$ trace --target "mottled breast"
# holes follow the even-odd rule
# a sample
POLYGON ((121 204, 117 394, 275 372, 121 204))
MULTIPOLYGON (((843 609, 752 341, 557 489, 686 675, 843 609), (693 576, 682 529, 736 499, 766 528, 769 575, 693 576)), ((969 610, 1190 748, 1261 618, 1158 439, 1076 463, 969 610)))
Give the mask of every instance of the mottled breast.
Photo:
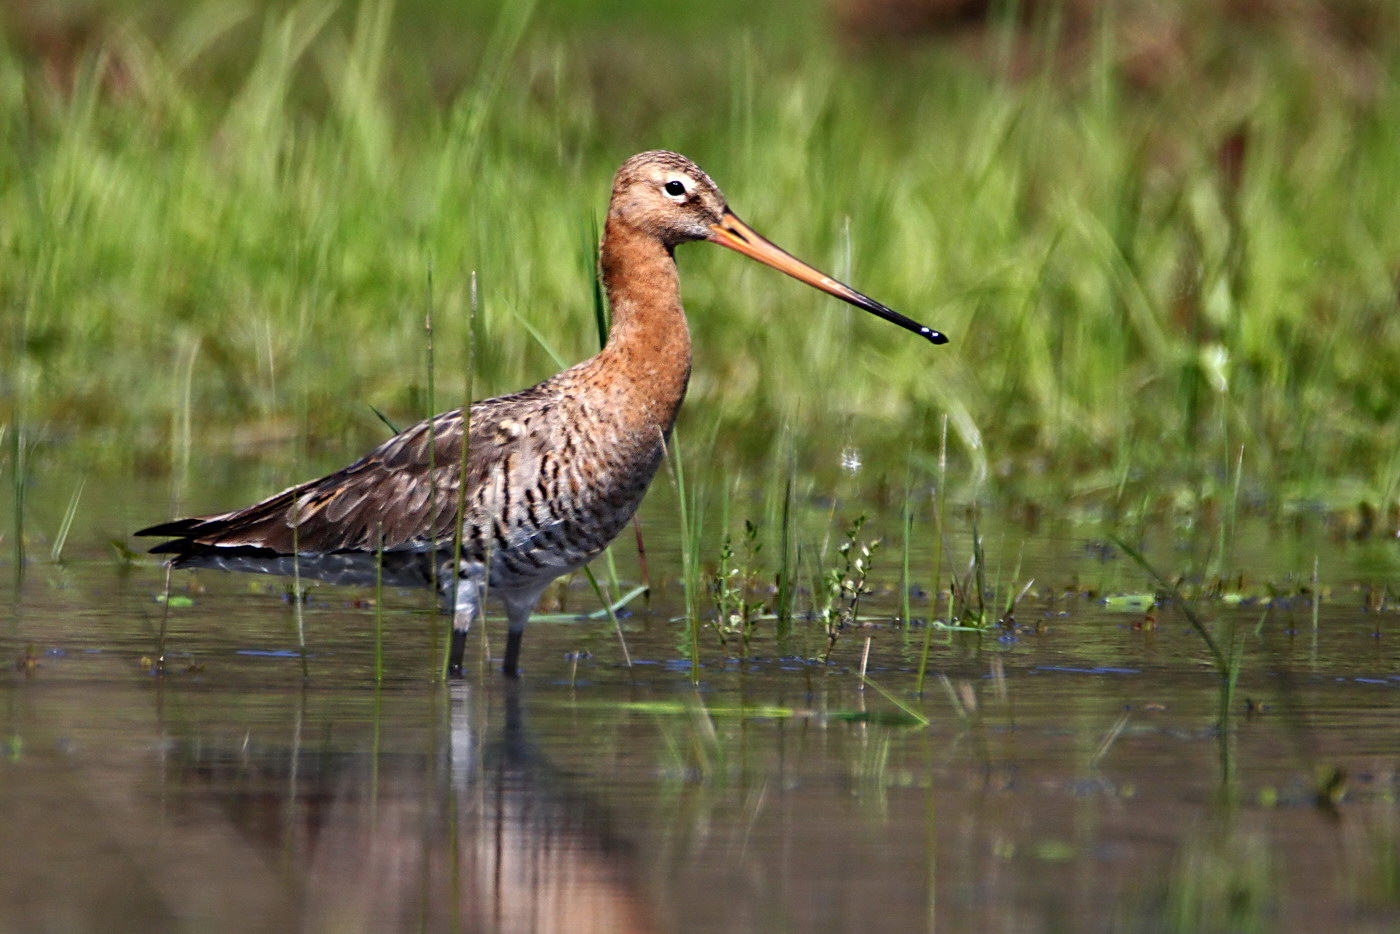
POLYGON ((550 404, 530 411, 506 414, 480 429, 472 445, 480 444, 489 466, 477 475, 464 536, 474 556, 491 556, 491 586, 515 589, 539 586, 590 561, 612 541, 634 514, 658 468, 664 452, 664 438, 661 430, 630 425, 580 397, 562 396, 550 404))

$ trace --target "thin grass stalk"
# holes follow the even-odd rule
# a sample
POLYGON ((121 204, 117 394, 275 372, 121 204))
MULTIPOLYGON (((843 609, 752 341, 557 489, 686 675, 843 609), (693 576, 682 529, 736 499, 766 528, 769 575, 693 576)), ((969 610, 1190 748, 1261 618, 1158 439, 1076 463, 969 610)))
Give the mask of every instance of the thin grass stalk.
POLYGON ((698 601, 698 543, 693 523, 691 493, 687 488, 678 431, 673 431, 665 446, 664 454, 672 482, 676 493, 682 555, 683 589, 687 620, 692 684, 698 684, 699 677, 700 625, 698 601))
MULTIPOLYGON (((819 584, 819 572, 811 568, 811 546, 804 547, 803 543, 798 542, 794 548, 793 574, 794 580, 809 580, 815 585, 819 584)), ((812 637, 815 631, 818 611, 817 600, 817 591, 813 590, 809 593, 807 625, 800 630, 804 637, 801 647, 801 657, 809 659, 815 656, 812 647, 812 637)), ((810 671, 807 677, 810 683, 810 671)), ((803 671, 809 671, 806 666, 803 671)))
POLYGON ((1089 769, 1096 769, 1104 757, 1112 747, 1127 725, 1130 719, 1130 712, 1125 710, 1118 717, 1100 742, 1089 762, 1089 769))
POLYGON ((1243 645, 1238 636, 1238 627, 1231 616, 1228 626, 1228 645, 1227 666, 1221 686, 1219 722, 1222 730, 1226 727, 1233 709, 1238 679, 1241 669, 1243 645))
POLYGON ((1241 443, 1233 465, 1227 464, 1227 475, 1230 479, 1230 497, 1224 508, 1220 525, 1217 550, 1218 556, 1218 564, 1216 576, 1222 578, 1229 573, 1229 557, 1236 530, 1239 498, 1245 448, 1241 443))
POLYGON ((1238 678, 1242 667, 1243 643, 1238 637, 1238 626, 1232 617, 1229 623, 1229 646, 1226 669, 1220 683, 1216 726, 1217 734, 1217 746, 1220 774, 1219 797, 1223 804, 1231 807, 1238 801, 1238 789, 1235 750, 1235 733, 1231 726, 1234 712, 1238 678))
POLYGON ((641 584, 645 588, 644 599, 647 605, 650 606, 652 587, 646 548, 643 535, 641 522, 639 514, 634 514, 632 519, 638 558, 639 573, 641 578, 641 584))
POLYGON ((937 489, 934 501, 935 538, 935 555, 933 563, 933 585, 930 591, 930 602, 918 667, 915 690, 917 695, 922 696, 931 647, 932 634, 937 611, 937 602, 941 589, 941 571, 944 558, 946 489, 948 415, 944 415, 942 421, 938 467, 937 489))
POLYGON ((379 803, 380 774, 382 743, 383 689, 381 681, 376 681, 373 697, 372 712, 372 737, 370 763, 371 767, 370 782, 370 811, 372 820, 377 814, 379 803))
MULTIPOLYGON (((435 392, 435 374, 433 272, 430 259, 426 273, 424 324, 426 383, 425 413, 423 417, 428 421, 428 469, 429 483, 428 516, 437 516, 438 485, 436 481, 437 430, 435 392)), ((430 658, 449 653, 451 639, 441 640, 441 628, 433 611, 426 616, 430 622, 430 658), (446 647, 439 649, 444 643, 446 647)), ((439 562, 435 554, 430 553, 429 568, 429 579, 434 602, 441 595, 439 562)), ((431 681, 445 676, 446 662, 430 675, 431 681)), ((455 590, 453 604, 455 610, 455 590)), ((452 573, 457 573, 455 566, 452 573)))
MULTIPOLYGON (((984 544, 980 535, 977 509, 974 505, 971 526, 973 546, 973 585, 976 591, 977 621, 979 628, 984 628, 987 624, 985 562, 984 544)), ((971 602, 967 605, 971 610, 971 602)))
POLYGON ((493 536, 487 535, 485 539, 482 563, 486 571, 482 576, 480 591, 478 597, 476 619, 477 627, 480 633, 479 641, 480 649, 480 664, 479 673, 483 674, 490 665, 490 644, 488 631, 486 607, 490 591, 490 575, 489 570, 494 564, 494 549, 493 536))
POLYGON ((85 477, 80 480, 71 496, 53 543, 50 554, 51 560, 56 563, 62 561, 62 554, 73 523, 75 519, 78 507, 86 481, 85 477))
POLYGON ((193 394, 194 372, 199 350, 199 338, 193 338, 189 341, 184 364, 181 403, 178 413, 178 424, 177 441, 171 453, 176 462, 172 465, 172 471, 178 490, 183 490, 187 487, 193 447, 193 394))
POLYGON ((1313 634, 1317 633, 1320 623, 1320 605, 1321 601, 1320 586, 1320 558, 1315 553, 1310 582, 1311 593, 1311 621, 1313 634))
POLYGON ((872 637, 866 636, 864 642, 859 671, 859 683, 857 687, 858 691, 863 692, 867 681, 867 677, 868 664, 872 641, 872 637))
POLYGON ((600 350, 606 346, 610 331, 610 314, 598 261, 600 236, 596 218, 590 218, 589 238, 586 244, 585 256, 591 273, 590 277, 591 287, 590 293, 593 316, 600 350))
POLYGON ((163 594, 163 608, 158 633, 158 638, 155 665, 155 670, 158 675, 165 673, 166 647, 170 606, 173 563, 166 561, 163 594))
POLYGON ((1170 597, 1180 605, 1189 622, 1204 642, 1218 671, 1224 676, 1228 670, 1228 658, 1198 616, 1190 606, 1177 585, 1161 574, 1154 565, 1150 564, 1140 552, 1118 536, 1114 535, 1110 539, 1136 563, 1145 570, 1170 597))
POLYGON ((1024 539, 1020 544, 1014 569, 1009 580, 1007 593, 1009 598, 1000 619, 1005 620, 1013 617, 1016 605, 1030 590, 1034 583, 1034 577, 1017 590, 1024 558, 1025 544, 1024 539))
MULTIPOLYGON (((1036 578, 1031 578, 1017 591, 1009 591, 1011 595, 1002 618, 1009 619, 1014 616, 1016 606, 1031 590, 1035 583, 1036 578)), ((1013 579, 1013 587, 1015 580, 1019 579, 1019 572, 1013 579)), ((1018 572, 1019 570, 1019 560, 1018 562, 1018 572)))
POLYGON ((910 559, 913 519, 913 499, 912 479, 909 473, 909 464, 906 460, 906 479, 901 511, 901 615, 905 632, 908 632, 912 618, 910 559))
POLYGON ((923 727, 927 727, 930 721, 926 716, 900 699, 894 694, 862 674, 861 677, 862 687, 867 686, 873 688, 885 699, 923 727))
POLYGON ((400 428, 390 420, 386 414, 372 404, 368 405, 374 415, 388 428, 391 433, 396 435, 400 432, 400 428))
POLYGON ((1222 650, 1203 622, 1185 599, 1176 583, 1169 581, 1134 548, 1116 535, 1111 539, 1156 581, 1181 608, 1188 621, 1207 647, 1218 674, 1223 680, 1218 725, 1222 731, 1227 727, 1234 690, 1234 683, 1238 676, 1239 658, 1235 657, 1234 630, 1231 630, 1231 643, 1229 655, 1222 650))
POLYGON ((589 565, 584 565, 583 570, 596 596, 602 603, 608 618, 613 625, 619 640, 627 667, 630 671, 633 666, 632 659, 629 652, 622 626, 614 608, 614 600, 610 594, 605 594, 599 581, 589 565))
POLYGON ((533 15, 537 0, 521 0, 500 5, 500 15, 485 46, 485 53, 466 104, 454 117, 450 145, 444 148, 439 166, 440 177, 437 183, 437 190, 448 189, 447 177, 455 174, 476 172, 486 131, 486 124, 502 88, 514 76, 516 67, 515 53, 533 15))
POLYGON ((968 710, 953 684, 946 674, 940 672, 936 676, 957 716, 964 721, 971 719, 971 712, 968 710))
MULTIPOLYGON (((374 662, 375 682, 377 686, 382 684, 384 676, 383 641, 383 580, 384 558, 384 536, 381 525, 376 536, 376 557, 374 599, 375 603, 374 638, 374 662)), ((378 694, 376 688, 376 705, 378 702, 378 694)))
MULTIPOLYGON (((477 271, 472 269, 469 278, 469 299, 466 356, 463 399, 461 405, 461 443, 459 455, 457 492, 454 513, 455 518, 452 539, 452 572, 458 576, 460 587, 466 506, 468 494, 468 472, 471 436, 470 415, 474 392, 480 300, 477 271)), ((444 642, 438 668, 444 675, 450 662, 451 638, 444 642)), ((454 628, 457 600, 454 588, 452 611, 454 628)), ((480 628, 484 631, 486 627, 483 613, 480 628)))
POLYGON ((1243 478, 1243 466, 1245 454, 1245 445, 1241 444, 1237 455, 1231 489, 1231 498, 1229 515, 1231 538, 1231 542, 1234 542, 1238 520, 1241 486, 1243 478))
MULTIPOLYGON (((1 369, 0 388, 11 399, 11 417, 8 423, 0 424, 0 435, 8 444, 8 459, 11 472, 10 494, 12 503, 11 530, 12 591, 16 610, 11 619, 17 636, 25 560, 24 535, 25 487, 24 482, 23 431, 26 403, 26 367, 20 349, 27 346, 28 302, 12 308, 6 300, 5 305, 10 328, 9 340, 12 356, 1 369)), ((39 228, 39 234, 46 243, 55 235, 43 206, 45 195, 41 193, 38 172, 22 171, 19 176, 29 214, 39 228)), ((32 133, 9 134, 12 141, 23 154, 24 164, 34 164, 36 153, 32 133)), ((29 121, 18 121, 18 125, 27 131, 30 127, 29 121)), ((29 291, 29 283, 25 282, 25 292, 29 291)))
POLYGON ((1009 691, 1005 671, 1005 663, 1000 655, 991 658, 989 675, 995 698, 1004 705, 1009 699, 1009 691))
POLYGON ((789 456, 789 466, 784 482, 779 529, 779 566, 776 584, 775 611, 777 617, 776 634, 780 642, 790 636, 795 588, 795 573, 793 523, 793 509, 795 461, 789 456))
POLYGON ((300 566, 299 524, 300 510, 294 504, 292 528, 293 551, 292 555, 293 573, 293 604, 298 640, 299 653, 303 679, 309 678, 309 667, 306 647, 303 599, 300 566))
POLYGON ((615 599, 626 590, 617 567, 616 558, 612 548, 607 548, 603 556, 603 562, 607 569, 608 593, 611 599, 615 599))
MULTIPOLYGON (((722 542, 727 543, 731 553, 727 562, 722 560, 716 568, 715 576, 707 583, 716 613, 714 627, 721 647, 728 655, 728 646, 726 629, 731 607, 729 593, 718 589, 719 577, 725 574, 731 569, 722 564, 737 564, 737 553, 732 553, 733 534, 730 525, 731 498, 732 484, 727 482, 721 486, 723 493, 720 503, 719 528, 722 542)), ((726 550, 722 544, 721 558, 723 558, 726 550)))
POLYGON ((785 419, 778 432, 779 444, 778 455, 773 458, 774 471, 765 491, 764 506, 764 526, 768 531, 769 553, 776 556, 772 580, 773 592, 771 610, 774 621, 774 637, 781 648, 791 634, 794 580, 792 550, 794 541, 792 499, 794 489, 793 466, 793 443, 789 424, 785 419))
POLYGON ((10 447, 9 458, 11 467, 12 523, 11 535, 12 541, 13 582, 16 599, 18 599, 23 580, 25 561, 24 536, 24 519, 26 495, 25 474, 26 470, 23 434, 16 421, 8 432, 10 447))

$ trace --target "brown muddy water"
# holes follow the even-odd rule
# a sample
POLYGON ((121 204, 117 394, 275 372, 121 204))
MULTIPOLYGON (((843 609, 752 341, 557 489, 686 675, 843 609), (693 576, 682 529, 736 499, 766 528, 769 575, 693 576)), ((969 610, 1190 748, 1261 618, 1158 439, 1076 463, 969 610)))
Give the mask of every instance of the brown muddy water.
MULTIPOLYGON (((780 645, 766 623, 746 660, 726 658, 706 631, 697 686, 686 658, 677 538, 664 492, 645 507, 655 593, 623 616, 627 654, 607 618, 572 618, 599 606, 582 578, 568 586, 564 610, 530 625, 520 683, 506 683, 488 660, 504 643, 498 623, 470 645, 470 676, 448 684, 434 680, 445 622, 419 593, 384 594, 385 682, 375 686, 373 592, 316 586, 305 605, 306 677, 285 581, 213 572, 176 574, 167 623, 167 673, 153 675, 165 574, 155 562, 118 560, 108 540, 172 514, 162 490, 88 486, 59 564, 48 557, 73 485, 65 480, 26 517, 27 566, 16 575, 12 527, 6 530, 3 572, 14 585, 0 618, 0 932, 133 931, 805 932, 1394 931, 1400 924, 1400 618, 1388 605, 1400 562, 1394 541, 1355 543, 1253 521, 1232 531, 1234 590, 1196 606, 1219 635, 1234 628, 1242 662, 1226 730, 1217 729, 1221 682, 1178 607, 1144 608, 1103 595, 1149 591, 1145 574, 1105 545, 1097 524, 984 521, 989 583, 1007 592, 1035 579, 1012 624, 981 634, 934 632, 926 692, 913 693, 925 626, 899 627, 899 549, 887 533, 861 627, 842 634, 829 663, 811 661, 825 638, 804 625, 780 645), (1316 556, 1325 591, 1316 616, 1305 592, 1316 556), (868 636, 867 688, 858 676, 868 636)), ((1178 532, 1157 534, 1151 554, 1176 574, 1214 546, 1178 532)), ((910 557, 915 585, 931 579, 931 534, 922 531, 910 557)), ((946 533, 953 564, 966 565, 971 532, 961 523, 946 533)), ((208 511, 248 498, 211 487, 190 497, 208 511)), ((624 548, 621 577, 636 578, 624 548)))

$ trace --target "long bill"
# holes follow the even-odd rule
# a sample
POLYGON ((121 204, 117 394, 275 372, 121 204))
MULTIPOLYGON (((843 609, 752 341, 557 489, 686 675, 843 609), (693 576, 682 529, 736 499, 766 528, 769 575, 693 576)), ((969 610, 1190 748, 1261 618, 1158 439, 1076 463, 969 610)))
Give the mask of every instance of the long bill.
POLYGON ((801 281, 924 337, 934 344, 945 344, 948 339, 944 334, 919 323, 895 311, 801 261, 758 234, 731 211, 726 210, 720 221, 710 227, 710 241, 729 248, 778 270, 801 281))

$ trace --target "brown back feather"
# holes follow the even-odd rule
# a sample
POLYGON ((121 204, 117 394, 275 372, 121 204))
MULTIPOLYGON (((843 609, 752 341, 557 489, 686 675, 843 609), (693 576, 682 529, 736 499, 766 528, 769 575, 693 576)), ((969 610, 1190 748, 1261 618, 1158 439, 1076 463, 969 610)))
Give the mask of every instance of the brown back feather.
MULTIPOLYGON (((281 553, 417 548, 451 541, 459 505, 459 483, 464 425, 460 408, 413 425, 380 445, 357 462, 333 474, 295 486, 248 507, 221 515, 174 521, 137 532, 141 535, 176 535, 180 539, 157 546, 153 551, 179 554, 189 546, 253 547, 281 553)), ((467 471, 468 480, 464 514, 468 526, 486 519, 493 484, 486 481, 506 464, 539 459, 548 445, 549 393, 545 383, 512 395, 486 400, 472 405, 467 471)))

